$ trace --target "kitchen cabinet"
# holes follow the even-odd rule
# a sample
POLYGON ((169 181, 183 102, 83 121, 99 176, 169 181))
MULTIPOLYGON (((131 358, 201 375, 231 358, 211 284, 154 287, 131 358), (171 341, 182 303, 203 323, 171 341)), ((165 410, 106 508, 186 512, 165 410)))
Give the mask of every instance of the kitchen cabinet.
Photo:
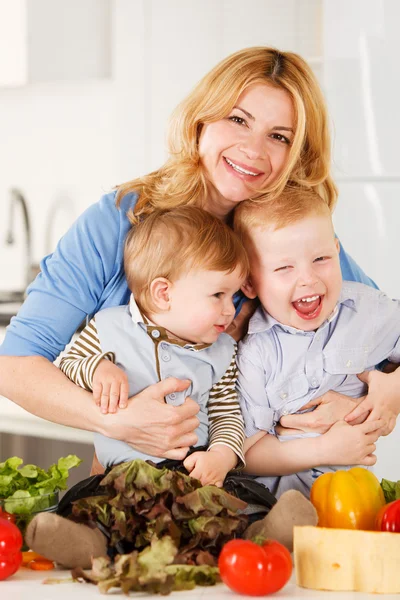
POLYGON ((111 76, 111 0, 54 0, 0 0, 0 87, 16 87, 36 82, 59 81, 80 81, 90 79, 106 78, 111 76))

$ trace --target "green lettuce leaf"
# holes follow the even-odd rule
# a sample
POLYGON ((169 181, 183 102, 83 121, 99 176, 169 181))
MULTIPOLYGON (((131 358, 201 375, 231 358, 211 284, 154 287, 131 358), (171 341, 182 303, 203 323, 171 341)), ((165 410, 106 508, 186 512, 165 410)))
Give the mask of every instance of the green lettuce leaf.
POLYGON ((0 503, 6 511, 14 514, 25 515, 44 510, 54 505, 56 501, 56 492, 62 489, 66 489, 70 469, 78 465, 82 462, 76 455, 70 455, 64 458, 59 459, 57 465, 53 465, 46 471, 34 465, 29 464, 22 466, 23 460, 17 457, 10 458, 0 464, 0 503))
POLYGON ((381 484, 382 489, 384 493, 385 499, 387 503, 391 502, 400 498, 400 481, 394 482, 386 479, 382 479, 381 484))
POLYGON ((94 560, 92 572, 87 574, 75 569, 74 577, 98 584, 99 590, 104 593, 113 588, 117 587, 127 594, 132 591, 166 594, 174 590, 191 589, 196 585, 212 585, 218 581, 217 560, 223 545, 230 539, 241 535, 247 526, 247 516, 238 513, 248 505, 222 489, 212 486, 202 487, 199 481, 177 471, 156 468, 151 464, 137 459, 114 467, 102 480, 101 485, 104 489, 104 495, 80 500, 73 503, 72 518, 77 521, 88 522, 94 525, 99 522, 107 526, 110 535, 109 546, 116 551, 119 542, 124 541, 126 554, 122 556, 117 555, 113 563, 110 559, 94 560))

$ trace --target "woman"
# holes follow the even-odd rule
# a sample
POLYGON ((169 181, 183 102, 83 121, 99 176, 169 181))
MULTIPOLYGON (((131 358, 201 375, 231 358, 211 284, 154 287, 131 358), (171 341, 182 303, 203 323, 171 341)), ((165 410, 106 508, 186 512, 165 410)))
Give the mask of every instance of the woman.
MULTIPOLYGON (((289 180, 315 188, 331 207, 336 202, 336 189, 330 174, 330 143, 325 105, 320 89, 309 67, 298 55, 260 47, 242 50, 225 59, 206 75, 177 109, 172 120, 169 138, 170 158, 159 170, 121 186, 88 209, 63 237, 53 255, 43 260, 41 273, 29 289, 28 296, 17 317, 13 319, 0 350, 0 393, 37 415, 62 424, 98 432, 130 443, 139 450, 148 454, 181 459, 196 440, 197 406, 190 398, 180 407, 174 408, 164 403, 164 395, 187 388, 188 383, 169 378, 144 390, 130 401, 127 408, 115 414, 102 415, 88 392, 75 386, 52 364, 86 316, 108 306, 127 303, 129 294, 123 270, 122 254, 125 235, 137 219, 143 218, 155 208, 177 206, 190 203, 202 206, 222 219, 229 220, 236 205, 246 198, 272 201, 289 180)), ((373 284, 342 249, 341 264, 344 278, 373 284)))

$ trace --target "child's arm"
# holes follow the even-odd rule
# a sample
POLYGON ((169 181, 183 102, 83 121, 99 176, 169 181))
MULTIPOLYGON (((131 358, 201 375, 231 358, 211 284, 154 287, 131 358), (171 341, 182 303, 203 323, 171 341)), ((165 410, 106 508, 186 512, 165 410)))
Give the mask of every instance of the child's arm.
POLYGON ((236 363, 236 348, 231 363, 221 380, 210 390, 208 406, 209 426, 209 446, 207 452, 196 452, 190 455, 184 462, 185 467, 193 477, 199 478, 203 485, 213 484, 222 486, 226 474, 235 467, 244 465, 244 453, 243 449, 244 439, 244 426, 236 391, 237 370, 236 363))
POLYGON ((60 362, 60 368, 70 380, 88 391, 93 391, 93 398, 103 413, 115 412, 118 404, 122 408, 127 406, 129 388, 126 374, 114 364, 115 357, 113 352, 103 352, 99 340, 94 317, 80 335, 60 362))
MULTIPOLYGON (((339 421, 333 425, 329 431, 317 437, 305 438, 281 442, 273 435, 267 434, 252 445, 246 453, 246 463, 245 472, 253 475, 264 476, 278 476, 291 474, 324 465, 349 465, 353 464, 369 466, 375 464, 376 458, 373 454, 376 448, 375 443, 381 433, 382 421, 373 421, 351 426, 343 421, 339 421)), ((252 438, 248 438, 250 446, 252 438)))

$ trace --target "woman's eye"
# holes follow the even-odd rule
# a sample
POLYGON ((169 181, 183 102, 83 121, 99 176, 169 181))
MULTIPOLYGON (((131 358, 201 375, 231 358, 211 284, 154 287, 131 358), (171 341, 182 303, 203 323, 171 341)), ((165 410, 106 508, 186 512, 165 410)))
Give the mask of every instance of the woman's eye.
POLYGON ((281 134, 275 133, 271 135, 272 138, 284 144, 290 145, 291 142, 290 139, 283 135, 281 134))
POLYGON ((222 298, 223 294, 223 292, 218 292, 212 295, 217 298, 222 298))
POLYGON ((275 269, 275 272, 285 271, 290 269, 291 268, 290 265, 285 265, 287 266, 280 267, 275 269))
POLYGON ((243 118, 236 115, 232 115, 234 116, 230 116, 229 119, 231 121, 239 124, 240 125, 246 125, 246 121, 243 118))
POLYGON ((329 260, 330 257, 328 256, 322 256, 317 258, 316 258, 314 262, 321 262, 329 260))

